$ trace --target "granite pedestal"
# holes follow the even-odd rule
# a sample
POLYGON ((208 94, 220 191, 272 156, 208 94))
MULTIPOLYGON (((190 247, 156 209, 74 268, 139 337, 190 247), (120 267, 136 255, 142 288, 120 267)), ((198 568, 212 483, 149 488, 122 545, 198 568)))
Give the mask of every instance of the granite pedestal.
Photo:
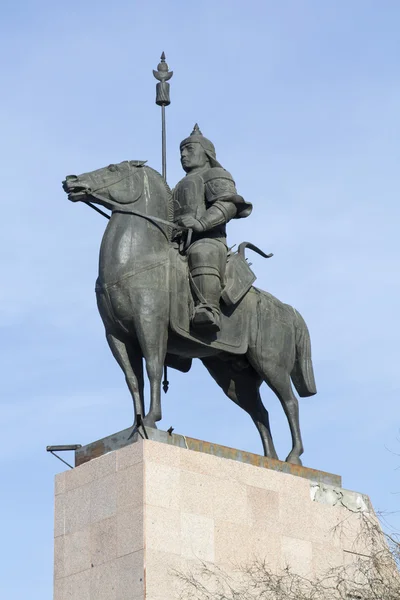
POLYGON ((79 449, 76 455, 76 468, 56 475, 55 504, 55 537, 54 600, 176 600, 179 596, 180 581, 176 574, 198 566, 201 560, 230 571, 235 565, 247 563, 255 558, 264 558, 274 571, 289 565, 297 573, 310 577, 320 574, 328 568, 344 564, 367 552, 359 536, 364 514, 373 513, 366 495, 341 489, 340 477, 208 443, 154 430, 147 430, 147 437, 136 436, 130 439, 127 431, 79 449))

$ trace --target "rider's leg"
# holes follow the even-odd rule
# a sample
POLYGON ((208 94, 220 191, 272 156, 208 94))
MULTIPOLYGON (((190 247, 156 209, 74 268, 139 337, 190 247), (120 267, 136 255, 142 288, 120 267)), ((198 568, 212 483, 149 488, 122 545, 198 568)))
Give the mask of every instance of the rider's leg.
POLYGON ((189 248, 188 255, 188 261, 191 278, 191 285, 195 303, 195 308, 192 320, 193 327, 217 331, 220 329, 220 310, 219 306, 226 263, 227 249, 223 241, 211 238, 204 238, 197 241, 189 248))

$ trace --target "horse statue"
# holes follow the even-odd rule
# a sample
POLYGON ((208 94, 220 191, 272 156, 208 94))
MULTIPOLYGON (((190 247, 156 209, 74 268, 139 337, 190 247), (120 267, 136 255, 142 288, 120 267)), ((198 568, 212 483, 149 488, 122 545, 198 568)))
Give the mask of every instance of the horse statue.
POLYGON ((300 465, 303 447, 299 423, 299 406, 290 381, 302 398, 316 393, 308 329, 301 315, 292 307, 281 302, 270 294, 250 286, 234 304, 221 302, 221 332, 211 334, 192 332, 190 325, 190 310, 193 303, 186 258, 171 235, 179 227, 173 224, 173 199, 171 191, 161 175, 142 161, 125 161, 78 176, 71 175, 62 183, 70 201, 94 202, 112 211, 101 245, 96 289, 98 308, 105 327, 107 341, 124 374, 133 399, 135 415, 134 427, 140 422, 153 429, 161 418, 161 383, 165 364, 186 372, 190 369, 192 358, 199 358, 226 395, 251 416, 260 435, 265 456, 278 459, 271 434, 268 413, 262 402, 259 389, 264 380, 279 399, 287 417, 292 437, 292 448, 285 461, 300 465), (143 358, 150 384, 150 408, 145 414, 143 358))

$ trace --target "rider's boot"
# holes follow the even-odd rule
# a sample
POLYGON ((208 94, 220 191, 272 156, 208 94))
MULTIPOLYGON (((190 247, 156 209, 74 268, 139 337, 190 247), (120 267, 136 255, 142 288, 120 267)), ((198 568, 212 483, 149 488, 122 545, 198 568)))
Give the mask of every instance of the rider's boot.
POLYGON ((193 269, 191 274, 194 293, 196 299, 194 311, 192 318, 192 325, 195 329, 213 332, 218 332, 220 329, 220 309, 219 304, 221 293, 221 284, 218 269, 200 267, 193 269))
POLYGON ((222 282, 225 270, 227 250, 226 245, 219 240, 210 238, 204 238, 193 243, 189 249, 188 254, 188 262, 190 273, 190 279, 195 306, 191 321, 192 327, 201 331, 216 332, 220 330, 220 300, 222 288, 222 282))

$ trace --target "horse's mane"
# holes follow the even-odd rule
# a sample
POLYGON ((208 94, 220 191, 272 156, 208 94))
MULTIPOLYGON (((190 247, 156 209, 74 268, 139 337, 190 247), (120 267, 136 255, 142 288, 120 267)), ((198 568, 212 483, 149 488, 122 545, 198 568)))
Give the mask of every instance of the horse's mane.
POLYGON ((143 168, 147 169, 153 173, 159 178, 167 193, 168 203, 168 219, 172 224, 174 220, 174 210, 173 195, 171 189, 160 173, 158 171, 147 165, 144 165, 143 168))

